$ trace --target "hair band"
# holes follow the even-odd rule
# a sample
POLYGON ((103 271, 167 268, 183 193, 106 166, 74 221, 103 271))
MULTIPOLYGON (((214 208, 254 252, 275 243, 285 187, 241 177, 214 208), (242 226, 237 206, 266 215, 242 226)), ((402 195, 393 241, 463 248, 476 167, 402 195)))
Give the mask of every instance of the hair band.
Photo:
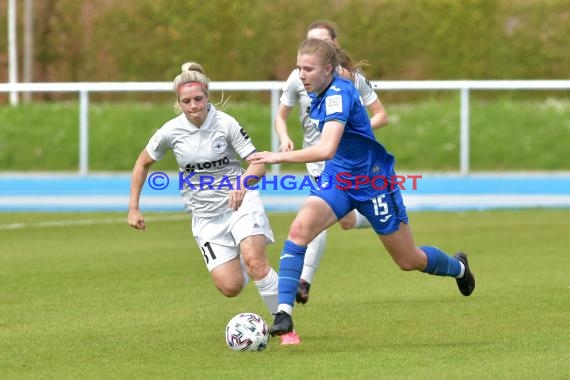
POLYGON ((181 88, 186 87, 198 86, 203 88, 203 89, 207 90, 207 86, 199 82, 189 82, 182 84, 179 86, 178 87, 177 92, 179 92, 181 88))

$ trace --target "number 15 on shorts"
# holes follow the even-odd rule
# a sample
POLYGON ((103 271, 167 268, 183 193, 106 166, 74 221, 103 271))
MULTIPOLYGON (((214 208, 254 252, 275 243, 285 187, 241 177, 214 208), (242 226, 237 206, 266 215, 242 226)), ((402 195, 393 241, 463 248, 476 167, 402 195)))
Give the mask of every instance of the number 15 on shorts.
POLYGON ((372 198, 371 200, 374 206, 374 214, 379 217, 379 220, 383 223, 390 219, 392 216, 389 212, 388 205, 385 201, 385 198, 384 200, 386 194, 382 194, 375 198, 372 198))

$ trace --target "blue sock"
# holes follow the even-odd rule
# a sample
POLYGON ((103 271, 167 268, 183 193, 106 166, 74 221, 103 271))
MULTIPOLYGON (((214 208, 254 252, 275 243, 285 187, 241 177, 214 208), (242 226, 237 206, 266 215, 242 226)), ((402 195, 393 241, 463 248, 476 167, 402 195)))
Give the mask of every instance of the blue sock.
POLYGON ((459 260, 446 254, 438 248, 433 246, 421 246, 420 248, 427 254, 427 265, 423 272, 426 273, 439 276, 446 276, 455 277, 459 275, 461 271, 461 264, 459 260))
POLYGON ((293 306, 303 266, 305 253, 308 247, 304 246, 300 246, 286 239, 280 258, 278 290, 278 300, 279 304, 288 304, 293 306))

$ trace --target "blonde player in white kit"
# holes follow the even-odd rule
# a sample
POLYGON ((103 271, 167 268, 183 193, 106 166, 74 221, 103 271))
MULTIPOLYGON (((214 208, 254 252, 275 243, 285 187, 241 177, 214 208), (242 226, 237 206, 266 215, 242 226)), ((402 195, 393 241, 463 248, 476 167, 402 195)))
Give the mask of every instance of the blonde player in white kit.
POLYGON ((266 244, 274 242, 273 234, 258 191, 246 190, 245 186, 252 186, 255 181, 244 182, 248 176, 259 178, 265 174, 265 167, 261 165, 250 165, 244 171, 237 156, 248 161, 248 156, 256 150, 246 132, 233 117, 216 109, 209 101, 209 80, 199 64, 191 62, 182 65, 182 72, 174 79, 173 88, 177 95, 177 106, 182 113, 165 123, 152 137, 139 156, 133 168, 129 202, 128 225, 143 231, 146 227, 144 218, 139 208, 139 201, 142 188, 152 164, 162 158, 170 149, 176 158, 184 185, 182 196, 187 213, 192 213, 192 231, 215 285, 225 297, 236 297, 248 283, 248 277, 252 278, 270 313, 277 312, 278 276, 271 266, 265 251, 266 244))
MULTIPOLYGON (((295 149, 294 144, 288 134, 287 127, 288 116, 295 105, 299 104, 299 116, 303 129, 303 148, 315 145, 320 141, 320 133, 309 120, 308 111, 311 101, 299 77, 299 69, 294 69, 284 85, 279 107, 274 123, 274 127, 279 137, 281 151, 290 151, 295 149)), ((387 114, 377 95, 366 78, 356 69, 351 76, 349 68, 355 68, 349 57, 344 54, 339 71, 342 75, 352 80, 369 112, 373 129, 380 128, 388 123, 387 114)), ((306 252, 303 269, 296 297, 298 303, 305 304, 308 300, 310 286, 326 245, 326 229, 310 243, 306 252)), ((315 38, 329 41, 339 47, 336 28, 331 21, 319 20, 314 22, 308 27, 307 38, 315 38)), ((355 210, 339 221, 340 227, 346 230, 354 228, 365 228, 370 227, 368 220, 355 210)), ((317 180, 323 171, 324 162, 306 163, 307 169, 310 175, 317 180)), ((285 340, 291 339, 285 334, 281 338, 285 340)), ((290 340, 295 341, 294 337, 290 340)))

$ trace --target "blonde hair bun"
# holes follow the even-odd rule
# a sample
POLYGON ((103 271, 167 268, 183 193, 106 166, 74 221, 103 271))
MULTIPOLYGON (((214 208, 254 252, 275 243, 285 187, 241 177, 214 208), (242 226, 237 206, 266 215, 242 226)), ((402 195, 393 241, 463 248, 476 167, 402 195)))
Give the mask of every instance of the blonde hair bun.
POLYGON ((203 69, 201 65, 195 62, 187 62, 183 64, 182 63, 181 70, 182 72, 191 71, 195 71, 200 73, 205 74, 203 69))

